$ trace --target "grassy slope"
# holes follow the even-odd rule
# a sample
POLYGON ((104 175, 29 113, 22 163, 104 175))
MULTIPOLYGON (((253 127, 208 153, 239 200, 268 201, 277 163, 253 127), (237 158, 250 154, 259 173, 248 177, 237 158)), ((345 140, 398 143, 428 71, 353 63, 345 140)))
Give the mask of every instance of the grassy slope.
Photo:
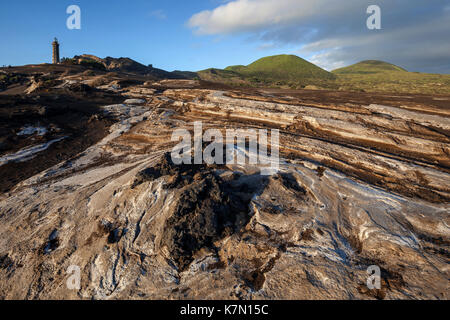
POLYGON ((413 93, 446 94, 450 94, 450 75, 432 74, 409 72, 397 66, 385 62, 369 60, 361 62, 351 66, 334 70, 333 73, 338 76, 337 82, 341 90, 363 90, 369 92, 390 92, 413 93))
POLYGON ((208 69, 197 72, 197 75, 200 79, 213 82, 217 82, 235 85, 249 85, 249 83, 245 80, 243 76, 233 71, 229 70, 225 70, 213 68, 208 69))
POLYGON ((218 69, 207 69, 197 73, 201 79, 216 82, 220 82, 240 86, 271 87, 293 88, 314 87, 337 90, 403 93, 444 94, 450 94, 450 75, 409 72, 402 68, 385 62, 373 60, 363 61, 357 64, 335 70, 330 73, 296 56, 288 55, 280 55, 260 59, 247 66, 240 65, 228 67, 224 70, 218 69))
POLYGON ((245 67, 243 66, 235 66, 230 68, 233 70, 248 77, 259 77, 267 79, 267 78, 277 80, 292 80, 296 81, 302 79, 334 79, 335 77, 330 73, 305 60, 293 55, 278 55, 260 59, 245 67))
POLYGON ((247 66, 240 65, 227 67, 225 70, 217 69, 209 69, 198 72, 199 76, 204 80, 260 86, 301 87, 308 85, 323 85, 334 80, 336 76, 328 72, 305 60, 293 55, 279 55, 260 59, 247 66))
POLYGON ((333 73, 336 74, 370 74, 382 72, 407 72, 407 70, 395 65, 386 62, 375 60, 369 60, 365 61, 362 61, 356 64, 346 67, 334 70, 333 73))

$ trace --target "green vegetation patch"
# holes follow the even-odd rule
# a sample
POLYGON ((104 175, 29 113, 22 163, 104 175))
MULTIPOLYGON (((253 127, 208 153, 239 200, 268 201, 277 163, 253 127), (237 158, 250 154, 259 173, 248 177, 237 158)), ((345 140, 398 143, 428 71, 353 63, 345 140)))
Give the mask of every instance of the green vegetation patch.
POLYGON ((372 74, 376 73, 395 72, 399 72, 404 73, 408 71, 395 65, 385 62, 376 60, 366 60, 368 61, 363 61, 353 65, 335 70, 331 73, 338 74, 372 74))
POLYGON ((335 70, 330 73, 305 60, 293 55, 279 55, 260 59, 247 66, 240 65, 230 66, 223 70, 219 69, 207 69, 197 73, 200 79, 215 82, 220 82, 235 86, 268 87, 298 89, 304 88, 318 90, 323 89, 353 91, 405 93, 440 94, 450 94, 450 75, 409 72, 403 68, 386 62, 375 60, 366 60, 353 65, 335 70))
POLYGON ((338 76, 336 82, 341 90, 376 92, 420 93, 427 94, 450 94, 450 75, 440 74, 432 74, 413 72, 409 72, 402 68, 392 64, 381 61, 369 60, 371 61, 364 61, 348 67, 337 69, 332 72, 338 76))

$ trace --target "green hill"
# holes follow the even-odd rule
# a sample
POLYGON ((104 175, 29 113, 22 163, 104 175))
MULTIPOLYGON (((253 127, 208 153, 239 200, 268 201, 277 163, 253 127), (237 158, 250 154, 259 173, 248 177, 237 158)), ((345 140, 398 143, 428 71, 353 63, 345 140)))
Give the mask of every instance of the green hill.
POLYGON ((197 72, 199 79, 215 82, 219 82, 234 86, 275 87, 297 89, 302 88, 374 92, 391 92, 441 94, 447 94, 450 90, 450 75, 440 74, 430 74, 414 72, 410 72, 396 65, 381 61, 373 60, 362 61, 353 65, 335 70, 330 73, 311 63, 294 55, 279 55, 262 58, 247 66, 241 65, 230 66, 224 69, 209 69, 197 72))
POLYGON ((217 69, 209 69, 198 72, 199 77, 204 80, 215 81, 230 83, 245 84, 255 86, 270 86, 298 88, 310 85, 314 85, 318 86, 327 85, 336 78, 336 76, 305 60, 294 55, 278 55, 263 58, 256 61, 247 66, 241 65, 227 67, 225 70, 217 69))
POLYGON ((440 74, 431 74, 414 72, 410 72, 400 67, 386 62, 373 60, 363 61, 353 65, 332 71, 337 77, 336 82, 341 90, 361 90, 369 92, 391 92, 443 94, 450 92, 450 75, 440 74))
POLYGON ((335 70, 331 73, 338 74, 372 74, 376 73, 397 72, 407 72, 407 70, 395 65, 386 62, 375 60, 369 60, 365 61, 362 61, 353 65, 335 70))
POLYGON ((296 81, 304 79, 335 79, 334 75, 307 61, 294 55, 276 55, 278 56, 273 56, 262 58, 254 62, 247 66, 234 66, 224 69, 236 72, 247 77, 254 77, 263 79, 282 80, 292 80, 296 81))

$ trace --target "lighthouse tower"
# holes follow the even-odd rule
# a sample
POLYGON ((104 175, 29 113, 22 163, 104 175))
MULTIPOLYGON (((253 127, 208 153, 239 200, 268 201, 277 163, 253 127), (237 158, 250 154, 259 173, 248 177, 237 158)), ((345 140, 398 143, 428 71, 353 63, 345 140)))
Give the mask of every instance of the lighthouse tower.
POLYGON ((60 61, 59 44, 58 40, 55 38, 52 44, 53 50, 52 59, 52 63, 54 64, 58 64, 60 61))

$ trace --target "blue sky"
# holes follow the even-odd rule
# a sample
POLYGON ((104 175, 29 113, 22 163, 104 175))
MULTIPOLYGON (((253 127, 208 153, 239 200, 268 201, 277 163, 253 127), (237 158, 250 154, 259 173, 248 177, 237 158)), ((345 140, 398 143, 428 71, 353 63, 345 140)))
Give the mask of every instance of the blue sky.
POLYGON ((194 34, 192 29, 187 25, 189 18, 195 13, 205 9, 212 9, 220 5, 221 1, 210 0, 192 1, 148 1, 140 0, 120 1, 116 0, 76 1, 47 0, 33 1, 16 0, 9 2, 2 2, 0 14, 0 32, 2 40, 6 44, 0 52, 0 65, 19 65, 46 62, 51 62, 51 42, 56 35, 61 43, 61 56, 68 57, 85 53, 100 56, 129 57, 145 64, 152 64, 156 67, 168 70, 199 70, 209 67, 224 67, 234 64, 248 63, 266 54, 281 52, 284 50, 260 50, 257 43, 246 42, 246 36, 211 35, 201 36, 194 34), (81 9, 81 30, 70 30, 66 28, 66 21, 69 16, 65 9, 72 4, 77 4, 81 9))
POLYGON ((34 1, 16 0, 9 2, 2 1, 0 12, 0 34, 3 44, 0 53, 0 65, 18 65, 47 62, 51 60, 51 41, 56 35, 61 43, 61 56, 68 57, 85 53, 100 56, 129 57, 142 63, 168 70, 190 70, 195 71, 210 67, 222 68, 233 64, 247 64, 263 56, 285 53, 300 55, 327 69, 332 69, 367 59, 379 59, 398 64, 412 71, 450 73, 450 43, 448 33, 450 26, 450 7, 447 0, 348 0, 344 1, 326 0, 193 0, 189 1, 101 0, 46 0, 34 1), (369 4, 379 4, 383 12, 382 30, 371 31, 366 28, 366 9, 369 4), (73 4, 80 6, 82 15, 82 30, 68 30, 66 26, 66 8, 73 4))

